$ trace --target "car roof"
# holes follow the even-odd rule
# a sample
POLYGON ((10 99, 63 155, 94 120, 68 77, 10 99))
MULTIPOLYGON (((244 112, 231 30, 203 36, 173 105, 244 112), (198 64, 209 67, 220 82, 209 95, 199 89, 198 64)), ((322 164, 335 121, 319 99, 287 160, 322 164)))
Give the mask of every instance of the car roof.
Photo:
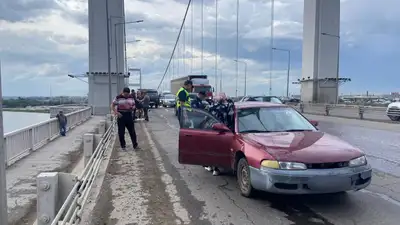
POLYGON ((247 102, 235 102, 235 107, 238 109, 249 108, 266 107, 288 107, 287 105, 275 103, 269 102, 262 102, 254 101, 251 101, 247 102))

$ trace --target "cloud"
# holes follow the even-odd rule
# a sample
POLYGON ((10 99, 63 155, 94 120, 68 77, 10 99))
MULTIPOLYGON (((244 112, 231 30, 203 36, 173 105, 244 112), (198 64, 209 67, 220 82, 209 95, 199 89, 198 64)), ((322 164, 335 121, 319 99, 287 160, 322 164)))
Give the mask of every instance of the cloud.
MULTIPOLYGON (((0 58, 2 62, 3 89, 4 95, 48 95, 50 86, 53 94, 72 95, 87 95, 87 84, 67 77, 68 73, 82 74, 88 70, 88 0, 3 0, 0 4, 0 58)), ((360 82, 369 77, 371 82, 363 83, 362 88, 368 88, 370 92, 399 88, 389 79, 394 77, 400 53, 398 44, 400 14, 397 14, 400 2, 395 0, 383 0, 377 5, 371 0, 342 1, 341 16, 341 76, 352 78, 354 84, 346 84, 341 91, 361 92, 360 82), (372 81, 376 74, 383 74, 388 78, 372 81)), ((187 1, 179 0, 125 0, 126 21, 143 19, 145 23, 126 25, 127 41, 142 40, 127 45, 127 54, 130 67, 141 68, 143 72, 143 86, 153 88, 158 86, 169 60, 181 23, 186 7, 187 1)), ((269 64, 271 5, 269 0, 241 0, 239 11, 239 59, 247 63, 247 90, 249 94, 269 94, 270 73, 274 95, 281 95, 286 92, 287 56, 284 52, 275 52, 272 73, 269 64)), ((168 88, 168 79, 190 73, 209 73, 211 85, 215 83, 215 0, 204 0, 204 33, 203 46, 201 39, 201 0, 196 0, 189 12, 184 31, 181 37, 173 62, 167 72, 165 82, 161 87, 168 88), (200 58, 202 47, 204 58, 202 71, 200 58), (192 35, 192 17, 194 26, 192 35)), ((290 81, 295 80, 301 75, 303 0, 275 0, 274 42, 276 47, 291 49, 292 60, 290 81)), ((223 76, 224 91, 231 95, 235 95, 236 85, 236 40, 236 1, 228 0, 219 0, 218 17, 218 67, 223 76)), ((238 73, 238 90, 244 90, 244 64, 240 62, 238 73)), ((299 86, 290 84, 291 93, 299 93, 299 86)), ((139 77, 132 75, 132 82, 139 77)))

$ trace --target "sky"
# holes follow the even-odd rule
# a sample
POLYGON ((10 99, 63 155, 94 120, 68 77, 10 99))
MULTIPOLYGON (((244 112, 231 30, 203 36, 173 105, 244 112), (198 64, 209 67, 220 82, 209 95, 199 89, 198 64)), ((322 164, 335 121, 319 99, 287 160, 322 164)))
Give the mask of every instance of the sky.
MULTIPOLYGON (((87 83, 68 77, 67 74, 81 74, 88 71, 88 0, 1 0, 0 5, 0 56, 2 71, 2 90, 4 96, 13 96, 86 95, 88 91, 87 83)), ((400 1, 394 0, 364 0, 341 0, 340 65, 340 76, 353 79, 340 87, 340 94, 384 93, 400 91, 398 69, 400 54, 400 48, 397 41, 400 34, 400 1)), ((144 88, 157 88, 165 71, 175 43, 188 0, 125 0, 126 21, 143 19, 144 23, 127 25, 127 41, 140 40, 140 42, 127 44, 128 66, 142 69, 144 88)), ((286 52, 274 52, 273 69, 270 68, 269 60, 271 17, 270 0, 240 0, 239 21, 239 60, 247 63, 247 94, 268 94, 271 70, 272 95, 286 95, 287 56, 286 52)), ((215 53, 215 0, 204 0, 203 73, 209 75, 211 84, 215 84, 215 56, 217 55, 218 64, 217 83, 222 74, 223 92, 235 96, 236 78, 236 0, 218 0, 218 54, 215 53)), ((303 0, 275 0, 274 38, 274 47, 291 50, 291 60, 290 81, 295 81, 301 77, 303 17, 303 0)), ((187 17, 186 25, 174 57, 174 63, 167 72, 161 88, 167 90, 170 78, 192 73, 201 73, 201 0, 193 0, 193 53, 191 39, 191 9, 187 17), (193 54, 194 60, 190 59, 193 54)), ((244 63, 239 63, 238 95, 244 94, 244 63)), ((290 84, 289 91, 292 95, 300 93, 300 85, 290 84)), ((138 76, 132 76, 130 81, 134 83, 138 76)))

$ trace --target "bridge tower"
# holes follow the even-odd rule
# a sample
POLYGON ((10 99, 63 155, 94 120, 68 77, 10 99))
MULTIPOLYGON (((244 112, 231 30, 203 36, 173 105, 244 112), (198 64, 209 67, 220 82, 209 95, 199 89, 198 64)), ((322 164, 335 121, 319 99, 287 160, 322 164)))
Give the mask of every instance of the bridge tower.
POLYGON ((339 74, 340 29, 340 0, 304 0, 303 38, 302 77, 300 80, 301 88, 301 100, 305 102, 326 103, 336 103, 339 92, 338 88, 340 83, 339 74))
POLYGON ((95 115, 101 115, 108 114, 110 110, 109 94, 108 89, 109 85, 108 74, 108 53, 107 48, 110 43, 112 82, 112 98, 114 98, 121 90, 125 85, 126 78, 130 75, 124 70, 125 66, 124 57, 124 26, 116 26, 115 24, 125 23, 124 6, 124 0, 88 0, 89 31, 89 72, 87 73, 89 86, 89 104, 93 107, 95 115), (109 23, 109 32, 107 35, 107 23, 109 23), (107 6, 108 10, 109 18, 107 18, 106 13, 107 6), (110 42, 106 39, 108 34, 110 42))

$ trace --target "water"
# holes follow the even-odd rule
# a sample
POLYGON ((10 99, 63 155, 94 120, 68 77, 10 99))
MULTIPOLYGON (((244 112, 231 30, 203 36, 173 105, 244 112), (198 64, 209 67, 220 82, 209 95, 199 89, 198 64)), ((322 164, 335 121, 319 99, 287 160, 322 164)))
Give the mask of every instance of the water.
POLYGON ((35 124, 45 121, 50 119, 50 114, 46 113, 42 113, 20 112, 4 112, 3 110, 3 118, 4 134, 35 124))

